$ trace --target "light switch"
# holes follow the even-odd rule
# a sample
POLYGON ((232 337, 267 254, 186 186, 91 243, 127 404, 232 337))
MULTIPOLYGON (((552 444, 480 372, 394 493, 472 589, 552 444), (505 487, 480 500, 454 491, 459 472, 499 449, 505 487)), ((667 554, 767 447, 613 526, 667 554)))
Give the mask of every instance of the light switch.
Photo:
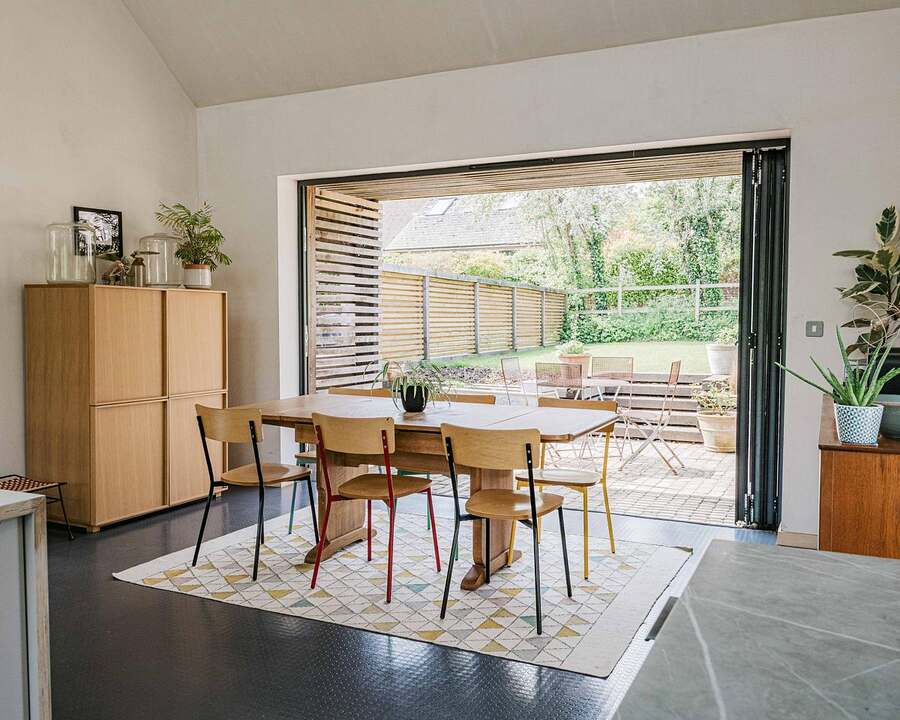
POLYGON ((805 330, 806 337, 823 337, 824 333, 824 321, 814 320, 806 321, 805 330))

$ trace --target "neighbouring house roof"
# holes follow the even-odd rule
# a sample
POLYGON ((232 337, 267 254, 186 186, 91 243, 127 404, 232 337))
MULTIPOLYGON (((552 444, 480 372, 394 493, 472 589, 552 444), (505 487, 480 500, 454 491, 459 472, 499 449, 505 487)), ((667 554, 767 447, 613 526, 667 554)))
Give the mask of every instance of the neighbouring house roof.
POLYGON ((448 197, 431 199, 411 212, 409 206, 392 207, 393 202, 382 203, 384 228, 391 227, 392 234, 384 234, 384 249, 389 252, 429 252, 451 250, 513 250, 541 243, 539 233, 533 226, 522 219, 521 213, 515 211, 516 202, 502 202, 487 212, 469 197, 448 197), (404 212, 408 214, 408 221, 393 233, 398 224, 393 216, 404 212))

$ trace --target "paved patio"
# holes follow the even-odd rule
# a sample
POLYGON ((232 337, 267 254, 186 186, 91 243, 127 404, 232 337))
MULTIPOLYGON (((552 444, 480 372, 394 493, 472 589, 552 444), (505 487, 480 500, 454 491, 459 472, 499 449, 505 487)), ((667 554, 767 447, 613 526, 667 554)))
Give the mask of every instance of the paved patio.
MULTIPOLYGON (((656 453, 649 448, 622 470, 618 470, 619 460, 615 447, 611 444, 608 472, 608 490, 612 513, 729 526, 734 526, 735 455, 709 452, 701 443, 670 443, 686 466, 676 476, 669 472, 656 453)), ((547 465, 588 469, 592 467, 591 458, 579 458, 580 442, 572 446, 560 446, 560 458, 547 465)), ((603 512, 602 490, 597 485, 589 492, 589 510, 603 512)), ((432 490, 439 495, 452 495, 449 477, 435 476, 432 490)), ((563 490, 566 497, 566 507, 581 509, 581 494, 563 490)), ((464 476, 461 483, 461 494, 468 496, 468 478, 464 476)), ((602 458, 602 447, 594 444, 596 458, 602 458)))

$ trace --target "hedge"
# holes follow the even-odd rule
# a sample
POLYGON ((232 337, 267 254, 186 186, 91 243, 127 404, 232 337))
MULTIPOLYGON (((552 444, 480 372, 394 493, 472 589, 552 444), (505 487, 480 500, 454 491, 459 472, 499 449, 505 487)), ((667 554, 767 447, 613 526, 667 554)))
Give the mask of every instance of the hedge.
POLYGON ((722 328, 735 326, 738 320, 736 311, 713 311, 701 313, 700 319, 696 321, 692 309, 670 305, 666 307, 658 305, 645 312, 619 315, 583 316, 578 319, 575 335, 577 339, 585 343, 607 343, 641 341, 713 341, 722 328))

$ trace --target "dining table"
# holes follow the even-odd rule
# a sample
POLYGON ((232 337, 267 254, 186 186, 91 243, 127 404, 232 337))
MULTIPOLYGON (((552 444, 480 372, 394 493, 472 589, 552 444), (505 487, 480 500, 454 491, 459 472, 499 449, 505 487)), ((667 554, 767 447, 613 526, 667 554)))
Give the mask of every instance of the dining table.
MULTIPOLYGON (((391 460, 394 469, 413 472, 449 474, 440 429, 443 423, 473 428, 498 429, 538 429, 542 443, 569 443, 607 427, 618 419, 612 411, 432 401, 423 412, 407 413, 390 398, 317 393, 247 405, 261 410, 264 424, 292 428, 297 442, 314 444, 316 439, 312 421, 312 413, 355 418, 390 417, 395 422, 396 444, 391 460)), ((482 522, 476 520, 473 535, 471 566, 461 581, 461 588, 474 591, 485 582, 485 563, 490 562, 491 573, 522 557, 518 550, 509 558, 510 522, 492 522, 490 544, 492 558, 485 558, 482 522)), ((325 560, 347 545, 365 539, 365 500, 354 500, 333 504, 322 556, 325 560)), ((383 456, 329 452, 327 460, 332 489, 338 493, 342 484, 355 476, 369 472, 369 465, 383 466, 383 456)), ((499 470, 476 468, 461 468, 462 473, 469 475, 471 494, 483 489, 513 489, 515 468, 499 470)), ((324 483, 317 483, 319 504, 326 502, 324 483)), ((315 547, 306 556, 306 562, 314 562, 315 547)))

